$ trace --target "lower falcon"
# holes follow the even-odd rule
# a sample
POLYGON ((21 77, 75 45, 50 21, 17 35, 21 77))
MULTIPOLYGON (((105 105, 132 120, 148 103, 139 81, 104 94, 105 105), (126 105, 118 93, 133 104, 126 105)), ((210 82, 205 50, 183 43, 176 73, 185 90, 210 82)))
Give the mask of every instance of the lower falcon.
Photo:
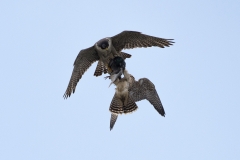
POLYGON ((115 74, 110 74, 110 78, 112 81, 116 86, 116 90, 109 109, 111 113, 110 126, 110 130, 112 129, 117 119, 118 115, 118 114, 129 113, 133 112, 133 111, 137 110, 138 107, 135 102, 146 99, 151 103, 158 112, 160 115, 165 116, 165 112, 161 102, 154 85, 150 80, 146 78, 142 78, 135 82, 135 78, 130 74, 129 74, 125 68, 125 65, 119 65, 120 60, 116 61, 120 57, 115 57, 112 62, 113 63, 117 63, 113 66, 119 66, 118 68, 116 67, 112 67, 112 73, 114 73, 115 74), (111 76, 118 75, 121 70, 121 68, 124 68, 123 76, 125 77, 121 78, 121 75, 113 81, 111 77, 111 76))

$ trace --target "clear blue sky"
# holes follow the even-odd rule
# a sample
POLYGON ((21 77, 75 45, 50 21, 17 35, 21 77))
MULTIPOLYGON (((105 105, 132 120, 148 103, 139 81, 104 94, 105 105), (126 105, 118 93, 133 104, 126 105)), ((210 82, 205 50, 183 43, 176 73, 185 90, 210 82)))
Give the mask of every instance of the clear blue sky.
POLYGON ((205 0, 194 2, 189 0, 177 1, 114 1, 107 0, 95 1, 29 1, 11 1, 1 0, 0 5, 0 51, 1 55, 0 112, 0 160, 43 160, 114 159, 118 160, 149 159, 153 160, 160 159, 174 160, 179 159, 210 160, 240 160, 240 75, 240 50, 239 46, 240 28, 240 1, 213 1, 205 0), (73 63, 79 51, 92 45, 99 39, 117 34, 124 30, 132 30, 163 38, 174 38, 176 43, 172 47, 163 49, 155 47, 144 49, 124 50, 128 53, 132 54, 132 58, 126 60, 128 70, 136 79, 147 77, 154 83, 158 92, 166 112, 166 118, 161 117, 155 110, 148 101, 137 102, 139 109, 132 114, 120 116, 112 131, 109 130, 110 113, 108 109, 114 93, 114 86, 108 88, 110 81, 104 80, 103 76, 97 78, 93 76, 96 63, 86 72, 78 84, 75 94, 65 101, 62 97, 69 81, 73 67, 73 63))

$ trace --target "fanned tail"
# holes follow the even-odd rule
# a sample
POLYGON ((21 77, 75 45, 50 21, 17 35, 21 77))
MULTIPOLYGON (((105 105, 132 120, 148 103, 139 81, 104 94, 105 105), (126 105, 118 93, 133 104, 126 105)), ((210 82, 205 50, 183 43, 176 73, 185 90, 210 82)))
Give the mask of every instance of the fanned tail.
POLYGON ((123 110, 123 104, 121 100, 115 95, 117 94, 115 94, 111 102, 109 110, 111 110, 109 111, 116 114, 120 114, 124 113, 123 110))
POLYGON ((128 101, 126 106, 123 106, 123 111, 125 114, 130 113, 137 110, 138 108, 137 104, 134 102, 130 96, 128 96, 128 101))

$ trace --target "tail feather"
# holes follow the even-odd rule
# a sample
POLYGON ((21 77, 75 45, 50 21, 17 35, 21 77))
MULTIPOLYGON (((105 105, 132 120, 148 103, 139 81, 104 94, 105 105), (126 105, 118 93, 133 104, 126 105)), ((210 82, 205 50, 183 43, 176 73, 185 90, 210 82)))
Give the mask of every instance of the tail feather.
POLYGON ((121 100, 122 99, 120 99, 115 95, 117 94, 115 94, 110 105, 110 109, 109 107, 110 112, 117 114, 128 113, 130 113, 136 110, 137 110, 138 107, 136 103, 132 100, 130 96, 129 95, 126 107, 121 100))
POLYGON ((118 115, 117 114, 111 113, 110 124, 110 130, 112 130, 112 128, 113 128, 116 121, 118 117, 118 115))
POLYGON ((117 94, 115 94, 110 105, 110 109, 109 107, 110 112, 117 114, 121 114, 124 113, 123 110, 123 104, 121 100, 115 95, 117 94))
POLYGON ((126 113, 130 113, 136 110, 137 110, 138 107, 136 103, 132 100, 130 96, 128 96, 128 101, 126 106, 123 106, 123 111, 126 115, 126 113))

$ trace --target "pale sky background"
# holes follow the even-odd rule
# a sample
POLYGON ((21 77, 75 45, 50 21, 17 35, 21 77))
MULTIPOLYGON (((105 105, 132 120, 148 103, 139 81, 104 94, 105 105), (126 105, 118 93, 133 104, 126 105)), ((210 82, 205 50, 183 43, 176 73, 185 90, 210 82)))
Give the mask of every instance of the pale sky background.
POLYGON ((0 160, 51 160, 108 159, 123 160, 146 159, 155 160, 159 159, 170 160, 188 159, 195 160, 240 160, 240 154, 240 49, 239 45, 240 29, 240 1, 235 0, 225 1, 218 0, 212 1, 207 0, 197 1, 186 0, 180 1, 162 1, 158 0, 138 1, 115 1, 111 0, 91 1, 25 1, 12 1, 0 0, 0 51, 1 55, 0 114, 0 160), (119 117, 112 131, 108 130, 110 117, 109 106, 114 93, 114 86, 108 88, 110 81, 104 79, 105 75, 97 78, 93 76, 96 65, 95 62, 78 83, 75 94, 65 101, 62 97, 68 84, 73 68, 73 63, 79 51, 89 47, 102 38, 116 35, 124 30, 139 31, 146 34, 164 38, 173 38, 176 43, 171 47, 162 49, 156 47, 144 49, 123 50, 133 56, 126 60, 128 70, 137 79, 145 77, 149 78, 155 85, 166 112, 166 118, 159 115, 147 100, 138 102, 139 109, 132 114, 124 115, 119 117))

